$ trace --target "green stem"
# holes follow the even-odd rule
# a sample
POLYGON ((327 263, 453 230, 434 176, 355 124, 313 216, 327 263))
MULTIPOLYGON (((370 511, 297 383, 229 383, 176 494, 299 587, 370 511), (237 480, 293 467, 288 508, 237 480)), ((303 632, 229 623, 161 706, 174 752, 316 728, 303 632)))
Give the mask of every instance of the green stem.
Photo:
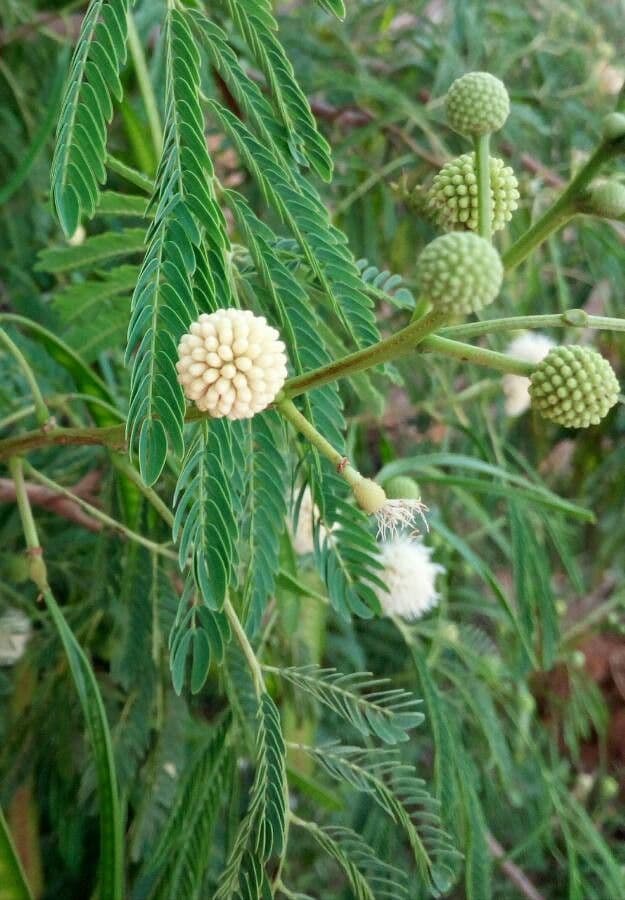
POLYGON ((362 371, 389 361, 411 352, 419 342, 449 320, 449 316, 441 311, 433 310, 422 318, 410 324, 393 335, 371 346, 348 355, 310 372, 295 377, 287 381, 284 388, 284 396, 290 398, 338 379, 350 376, 362 371))
POLYGON ((503 255, 504 268, 509 272, 526 259, 531 252, 554 232, 568 222, 578 212, 578 199, 606 161, 620 151, 620 145, 610 142, 602 141, 553 204, 503 255))
POLYGON ((102 445, 117 449, 125 448, 125 425, 120 426, 75 428, 52 428, 46 432, 39 430, 28 432, 0 441, 0 459, 27 452, 45 446, 80 445, 102 445))
MULTIPOLYGON (((28 496, 24 478, 24 472, 23 461, 18 457, 12 457, 9 461, 9 470, 15 486, 16 498, 26 545, 29 551, 39 551, 40 547, 38 535, 28 496)), ((38 585, 41 590, 42 585, 38 585)))
POLYGON ((33 398, 35 410, 35 415, 38 422, 42 427, 49 422, 51 416, 38 385, 35 375, 30 365, 19 348, 4 330, 0 328, 0 342, 3 343, 9 352, 14 358, 21 369, 28 383, 33 398))
POLYGON ((27 473, 36 481, 71 500, 80 506, 83 510, 106 526, 110 527, 123 534, 129 539, 138 543, 150 550, 177 561, 177 554, 166 547, 152 541, 137 532, 133 531, 123 524, 89 503, 63 486, 48 478, 28 463, 24 463, 24 467, 27 473))
POLYGON ((150 130, 156 160, 160 159, 163 143, 163 133, 159 111, 148 70, 144 53, 132 14, 129 10, 127 17, 128 45, 132 57, 139 88, 143 101, 150 130))
POLYGON ((130 183, 138 187, 142 190, 151 195, 155 186, 153 181, 142 173, 127 165, 119 159, 108 153, 106 159, 106 166, 112 171, 119 175, 130 183))
POLYGON ((111 456, 112 461, 117 470, 124 474, 139 490, 167 524, 173 528, 174 516, 169 508, 160 497, 153 488, 147 486, 143 481, 139 473, 124 454, 114 452, 111 456))
POLYGON ((431 335, 422 342, 422 349, 429 350, 470 363, 495 369, 501 372, 529 377, 535 368, 534 364, 508 356, 502 353, 460 342, 436 335, 431 335))
POLYGON ((362 480, 361 474, 353 467, 345 462, 344 456, 331 445, 296 407, 290 399, 286 398, 279 401, 275 406, 278 410, 291 425, 298 431, 326 458, 333 464, 347 482, 353 487, 362 480))
POLYGON ((503 318, 495 319, 448 327, 441 329, 440 336, 458 338, 471 338, 487 334, 514 330, 571 327, 601 329, 621 332, 625 331, 625 319, 590 315, 580 309, 573 309, 563 313, 503 318))
POLYGON ((492 241, 491 202, 490 165, 490 134, 475 135, 474 144, 478 198, 478 233, 488 241, 492 241))
POLYGON ((232 628, 234 634, 239 644, 248 664, 254 685, 256 696, 260 697, 266 690, 261 666, 259 662, 236 612, 228 597, 224 605, 224 611, 232 628))

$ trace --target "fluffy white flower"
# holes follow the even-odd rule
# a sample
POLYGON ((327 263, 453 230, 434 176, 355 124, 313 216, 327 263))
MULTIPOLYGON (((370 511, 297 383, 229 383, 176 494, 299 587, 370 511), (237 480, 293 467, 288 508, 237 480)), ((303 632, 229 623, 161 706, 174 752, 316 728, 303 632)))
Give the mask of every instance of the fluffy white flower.
POLYGON ((11 666, 16 664, 23 655, 31 635, 31 621, 20 609, 10 608, 0 617, 0 666, 11 666))
MULTIPOLYGON (((527 362, 539 364, 556 344, 550 338, 539 333, 529 331, 521 334, 512 340, 506 349, 507 354, 527 362)), ((507 415, 514 417, 521 415, 530 407, 531 401, 529 391, 530 379, 523 376, 511 374, 505 374, 502 381, 502 385, 505 396, 505 410, 507 415)))
POLYGON ((387 584, 388 593, 379 588, 376 592, 382 608, 385 614, 399 616, 408 620, 417 620, 438 604, 439 594, 436 588, 436 577, 446 571, 443 566, 431 560, 433 550, 420 539, 416 540, 403 536, 381 545, 380 554, 385 569, 380 576, 381 580, 387 584))
POLYGON ((200 410, 206 411, 213 417, 235 419, 250 418, 270 405, 282 387, 287 376, 287 362, 284 343, 279 339, 279 332, 268 324, 264 317, 255 315, 250 311, 234 309, 221 309, 209 314, 202 314, 181 339, 179 344, 178 379, 187 398, 193 401, 200 410))

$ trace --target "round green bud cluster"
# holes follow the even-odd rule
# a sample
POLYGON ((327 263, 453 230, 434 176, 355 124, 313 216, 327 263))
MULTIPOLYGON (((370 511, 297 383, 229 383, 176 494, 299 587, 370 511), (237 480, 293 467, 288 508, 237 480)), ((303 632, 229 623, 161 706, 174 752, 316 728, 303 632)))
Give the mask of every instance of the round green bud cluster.
POLYGON ((384 482, 384 489, 389 499, 410 499, 419 500, 421 495, 419 486, 415 480, 408 476, 397 475, 384 482))
POLYGON ((605 218, 618 218, 625 215, 625 185, 615 181, 604 181, 591 186, 588 195, 588 205, 589 211, 605 218))
MULTIPOLYGON (((461 156, 447 163, 436 175, 427 196, 428 210, 437 224, 448 231, 463 227, 474 231, 478 230, 478 192, 475 157, 474 152, 461 156)), ((512 169, 499 158, 490 157, 491 220, 493 231, 501 230, 511 218, 513 212, 517 209, 519 197, 518 182, 512 169)))
POLYGON ((603 136, 605 140, 612 141, 617 141, 625 138, 625 115, 622 113, 614 112, 607 115, 603 121, 603 136))
POLYGON ((483 135, 500 130, 507 120, 510 109, 509 95, 503 82, 488 72, 473 72, 460 77, 452 83, 446 98, 446 111, 449 124, 454 131, 464 135, 483 135))
POLYGON ((425 247, 417 262, 417 278, 421 295, 431 302, 434 308, 455 315, 467 315, 488 305, 498 296, 503 277, 503 267, 497 251, 487 240, 471 232, 452 232, 437 238, 425 247))
POLYGON ((598 424, 617 401, 619 393, 619 384, 610 363, 595 350, 584 346, 554 347, 531 375, 529 390, 533 406, 546 418, 566 427, 583 428, 598 424))

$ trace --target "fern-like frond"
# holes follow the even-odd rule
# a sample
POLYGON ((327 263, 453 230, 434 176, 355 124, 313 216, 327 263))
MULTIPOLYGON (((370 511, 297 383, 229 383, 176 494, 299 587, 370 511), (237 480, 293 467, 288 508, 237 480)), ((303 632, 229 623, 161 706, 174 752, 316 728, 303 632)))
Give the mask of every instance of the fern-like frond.
POLYGON ((299 667, 283 667, 264 666, 265 671, 275 674, 307 693, 345 720, 363 736, 374 735, 391 745, 408 739, 407 732, 422 723, 424 716, 418 709, 420 701, 404 689, 390 687, 390 680, 383 678, 377 678, 366 672, 343 674, 333 669, 321 668, 315 665, 299 667))
POLYGON ((332 175, 332 161, 329 147, 325 139, 319 132, 307 99, 297 82, 291 65, 276 35, 278 28, 270 0, 223 0, 237 28, 244 38, 253 58, 265 77, 270 97, 276 114, 286 129, 289 149, 295 162, 300 165, 310 166, 323 178, 329 182, 332 175))
POLYGON ((193 579, 188 578, 180 600, 178 612, 169 636, 169 652, 173 686, 176 693, 181 694, 187 672, 187 666, 190 659, 190 686, 192 694, 199 692, 205 683, 212 662, 222 664, 231 635, 229 623, 224 613, 208 609, 197 596, 193 579))
MULTIPOLYGON (((184 13, 175 9, 169 11, 166 24, 166 110, 163 154, 157 174, 155 195, 153 199, 154 220, 148 232, 148 250, 133 297, 128 339, 128 355, 138 346, 133 368, 128 426, 131 447, 138 437, 139 463, 143 478, 149 485, 157 479, 163 467, 169 445, 180 456, 183 451, 182 429, 185 407, 184 398, 176 377, 177 341, 197 314, 197 293, 194 281, 198 254, 206 241, 218 256, 229 246, 222 214, 213 194, 213 169, 207 151, 199 99, 200 59, 184 13)), ((210 291, 214 284, 207 280, 203 287, 210 291)), ((222 305, 229 305, 227 297, 222 297, 222 305)))
POLYGON ((234 511, 233 484, 236 447, 233 432, 240 430, 226 419, 198 423, 196 434, 189 447, 179 476, 174 499, 176 510, 173 528, 173 539, 178 542, 180 567, 184 568, 191 557, 195 582, 204 602, 210 609, 221 610, 228 586, 233 579, 233 573, 237 560, 238 526, 234 511))
POLYGON ((417 777, 413 767, 402 762, 396 749, 365 749, 334 744, 321 747, 300 747, 335 779, 369 795, 404 833, 410 845, 417 869, 423 884, 434 896, 453 879, 453 870, 450 864, 459 855, 441 824, 439 804, 428 792, 425 782, 417 777))
POLYGON ((279 540, 285 525, 286 511, 285 485, 286 481, 286 450, 283 424, 278 414, 271 410, 254 417, 249 426, 251 445, 247 513, 247 544, 249 548, 243 594, 247 621, 252 632, 258 626, 268 598, 274 589, 276 575, 279 567, 279 540))
POLYGON ((126 57, 127 17, 129 0, 92 0, 83 19, 80 33, 70 66, 59 118, 56 144, 52 165, 52 195, 61 225, 68 236, 74 233, 83 214, 90 218, 95 213, 99 199, 99 186, 106 180, 105 163, 107 126, 113 115, 112 96, 121 101, 124 93, 118 76, 126 57))
POLYGON ((370 298, 364 293, 360 274, 346 244, 345 236, 330 224, 328 213, 318 195, 308 183, 294 172, 290 173, 239 119, 217 102, 208 100, 207 106, 216 119, 233 141, 244 163, 259 185, 267 201, 272 205, 298 241, 315 276, 319 281, 339 322, 357 346, 365 346, 376 342, 379 338, 370 298))
POLYGON ((226 794, 230 773, 229 718, 212 731, 208 740, 187 767, 177 793, 176 800, 147 867, 147 874, 158 872, 153 895, 156 900, 176 900, 183 897, 196 897, 209 862, 211 838, 222 801, 226 794))
POLYGON ((281 855, 284 851, 287 812, 286 751, 282 734, 278 709, 269 695, 264 691, 258 701, 257 725, 256 770, 247 813, 241 823, 215 895, 215 900, 227 900, 231 898, 259 898, 267 895, 268 885, 265 865, 272 856, 281 855))
POLYGON ((313 822, 305 821, 295 817, 294 824, 305 829, 322 849, 337 862, 347 878, 355 900, 375 900, 380 897, 389 900, 407 900, 411 895, 408 890, 405 874, 399 870, 381 861, 374 850, 359 834, 344 826, 320 826, 313 822))
MULTIPOLYGON (((372 584, 380 584, 376 577, 380 567, 377 557, 377 546, 369 530, 366 518, 360 511, 345 502, 346 486, 326 461, 321 459, 313 449, 308 447, 311 487, 325 530, 326 538, 317 544, 316 562, 328 587, 330 599, 337 612, 345 618, 353 614, 369 618, 379 606, 372 584)), ((257 218, 241 196, 228 190, 225 197, 247 241, 263 291, 255 290, 255 295, 262 301, 265 295, 269 310, 277 317, 290 348, 292 360, 297 373, 325 364, 330 358, 321 336, 321 325, 303 286, 280 258, 275 236, 268 227, 257 218)), ((307 394, 301 402, 308 418, 335 448, 343 450, 345 426, 341 400, 336 385, 326 385, 307 394)))
POLYGON ((389 302, 401 309, 405 310, 414 309, 415 305, 415 297, 405 284, 402 276, 392 273, 388 270, 381 270, 364 258, 357 261, 356 265, 361 273, 362 280, 366 286, 366 291, 379 301, 389 302))

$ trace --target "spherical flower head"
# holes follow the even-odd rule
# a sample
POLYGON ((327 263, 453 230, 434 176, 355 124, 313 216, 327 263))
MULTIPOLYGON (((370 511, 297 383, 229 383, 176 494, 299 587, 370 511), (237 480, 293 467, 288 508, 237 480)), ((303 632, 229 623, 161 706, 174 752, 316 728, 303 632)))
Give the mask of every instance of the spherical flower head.
MULTIPOLYGON (((467 229, 476 232, 478 228, 478 195, 475 154, 470 152, 447 163, 434 178, 432 185, 427 194, 427 208, 434 221, 444 230, 467 229)), ((513 213, 518 207, 519 193, 517 180, 512 169, 499 158, 490 157, 491 218, 493 231, 501 230, 511 218, 513 213)))
POLYGON ((452 232, 437 238, 425 247, 417 261, 417 278, 421 294, 430 301, 435 308, 451 314, 461 316, 475 312, 490 304, 498 295, 503 279, 503 267, 499 255, 490 242, 471 232, 452 232))
POLYGON ((566 427, 583 428, 598 424, 618 400, 619 385, 611 365, 595 350, 583 346, 555 347, 538 366, 531 377, 529 390, 533 407, 538 409, 542 416, 566 427))
MULTIPOLYGON (((506 353, 515 358, 531 363, 537 364, 543 360, 555 345, 553 341, 545 335, 532 331, 528 331, 516 337, 511 341, 506 349, 506 353)), ((507 373, 503 376, 502 385, 505 396, 505 411, 508 416, 514 417, 519 416, 529 409, 531 401, 529 391, 530 379, 524 376, 507 373)))
POLYGON ((287 376, 287 362, 284 343, 280 340, 278 331, 269 325, 264 317, 255 315, 250 311, 234 309, 220 309, 210 314, 202 314, 181 339, 178 347, 179 359, 177 364, 178 378, 188 399, 194 402, 199 409, 216 418, 226 417, 232 419, 250 418, 270 405, 282 387, 287 376))
POLYGON ((417 620, 438 604, 439 596, 436 586, 437 576, 445 572, 444 567, 432 561, 432 549, 419 540, 415 540, 405 536, 401 536, 380 546, 380 556, 384 569, 380 576, 388 590, 375 588, 378 599, 384 613, 389 616, 399 616, 408 620, 417 620))
POLYGON ((588 207, 590 212, 603 217, 613 219, 619 218, 625 215, 625 185, 614 181, 604 181, 592 186, 588 193, 588 207))
POLYGON ((502 81, 487 72, 472 72, 461 77, 452 83, 446 98, 446 108, 449 125, 455 131, 464 135, 483 135, 500 130, 507 120, 510 109, 509 95, 502 81))
POLYGON ((9 608, 0 617, 0 666, 14 666, 23 655, 32 633, 31 621, 22 611, 16 608, 9 608))

